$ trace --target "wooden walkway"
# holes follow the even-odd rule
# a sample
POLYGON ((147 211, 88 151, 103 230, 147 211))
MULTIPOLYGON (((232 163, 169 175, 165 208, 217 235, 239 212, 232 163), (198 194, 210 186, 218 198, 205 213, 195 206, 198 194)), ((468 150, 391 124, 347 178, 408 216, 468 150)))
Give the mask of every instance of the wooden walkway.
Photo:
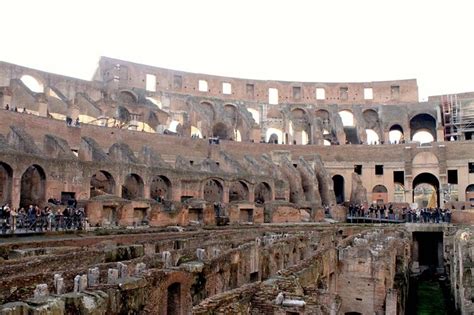
POLYGON ((376 218, 372 217, 362 217, 352 216, 348 216, 346 222, 351 223, 389 223, 398 224, 407 222, 405 220, 395 219, 376 218))

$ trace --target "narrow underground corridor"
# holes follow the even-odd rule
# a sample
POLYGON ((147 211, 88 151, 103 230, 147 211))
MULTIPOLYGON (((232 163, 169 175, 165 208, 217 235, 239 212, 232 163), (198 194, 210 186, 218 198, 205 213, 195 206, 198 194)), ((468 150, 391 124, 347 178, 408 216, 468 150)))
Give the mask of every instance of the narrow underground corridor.
POLYGON ((413 232, 412 262, 412 267, 409 286, 409 294, 406 307, 406 314, 410 315, 421 314, 450 314, 456 314, 450 290, 449 279, 446 273, 444 262, 443 232, 413 232))

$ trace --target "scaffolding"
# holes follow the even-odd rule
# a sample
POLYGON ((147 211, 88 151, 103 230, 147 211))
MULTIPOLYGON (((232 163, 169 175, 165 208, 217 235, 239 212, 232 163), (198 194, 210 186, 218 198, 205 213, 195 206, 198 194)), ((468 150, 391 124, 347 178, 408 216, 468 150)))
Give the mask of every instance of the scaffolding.
POLYGON ((469 140, 473 139, 472 135, 474 134, 474 99, 459 99, 457 95, 445 95, 441 97, 441 106, 443 114, 443 123, 444 127, 445 141, 452 141, 469 140))

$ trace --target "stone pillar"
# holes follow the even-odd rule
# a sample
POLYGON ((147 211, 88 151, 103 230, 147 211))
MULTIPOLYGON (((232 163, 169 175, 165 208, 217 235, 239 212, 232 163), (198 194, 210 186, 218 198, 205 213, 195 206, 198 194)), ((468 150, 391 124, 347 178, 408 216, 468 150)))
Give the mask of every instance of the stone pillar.
POLYGON ((444 272, 444 253, 443 240, 439 241, 437 245, 438 249, 437 251, 438 257, 438 268, 439 270, 444 272))
POLYGON ((107 284, 113 284, 117 283, 118 279, 119 273, 118 269, 116 269, 110 268, 109 270, 108 268, 108 273, 107 284))
POLYGON ((150 184, 146 183, 148 184, 144 184, 144 189, 143 194, 144 198, 149 199, 150 199, 151 192, 150 189, 150 184))
POLYGON ((96 268, 89 268, 87 278, 88 276, 88 285, 90 286, 94 286, 98 284, 99 284, 99 280, 100 274, 99 268, 95 267, 96 268))
POLYGON ((48 105, 46 97, 43 93, 39 98, 38 103, 38 112, 39 116, 43 117, 47 117, 48 113, 48 105))
POLYGON ((12 186, 11 203, 13 207, 19 208, 20 204, 21 188, 21 178, 22 174, 16 173, 15 174, 15 170, 12 179, 12 186))
POLYGON ((34 298, 43 298, 48 296, 49 294, 49 292, 47 284, 40 284, 38 285, 37 285, 34 291, 34 298))
POLYGON ((226 183, 224 183, 223 187, 223 191, 222 202, 225 204, 229 203, 229 185, 226 183))
POLYGON ((385 300, 386 307, 385 314, 388 315, 397 315, 397 290, 393 289, 389 289, 386 296, 386 302, 385 300))

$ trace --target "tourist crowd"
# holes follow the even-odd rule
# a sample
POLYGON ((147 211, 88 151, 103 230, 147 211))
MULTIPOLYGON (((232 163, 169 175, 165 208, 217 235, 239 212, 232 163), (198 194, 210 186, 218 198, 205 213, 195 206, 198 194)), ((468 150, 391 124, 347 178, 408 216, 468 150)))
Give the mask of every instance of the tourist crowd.
POLYGON ((444 223, 442 222, 451 223, 451 209, 433 208, 419 208, 413 209, 405 207, 400 209, 394 208, 392 204, 387 205, 383 204, 384 205, 373 204, 367 207, 361 204, 350 204, 348 210, 348 216, 353 218, 356 217, 363 217, 377 219, 399 220, 411 223, 444 223))
POLYGON ((73 205, 68 205, 64 208, 60 207, 56 207, 53 209, 48 206, 41 208, 36 205, 30 205, 26 209, 22 207, 18 209, 10 207, 8 203, 0 207, 0 229, 3 234, 10 233, 23 233, 36 232, 51 231, 80 230, 85 228, 87 221, 84 209, 82 208, 77 208, 73 205))

